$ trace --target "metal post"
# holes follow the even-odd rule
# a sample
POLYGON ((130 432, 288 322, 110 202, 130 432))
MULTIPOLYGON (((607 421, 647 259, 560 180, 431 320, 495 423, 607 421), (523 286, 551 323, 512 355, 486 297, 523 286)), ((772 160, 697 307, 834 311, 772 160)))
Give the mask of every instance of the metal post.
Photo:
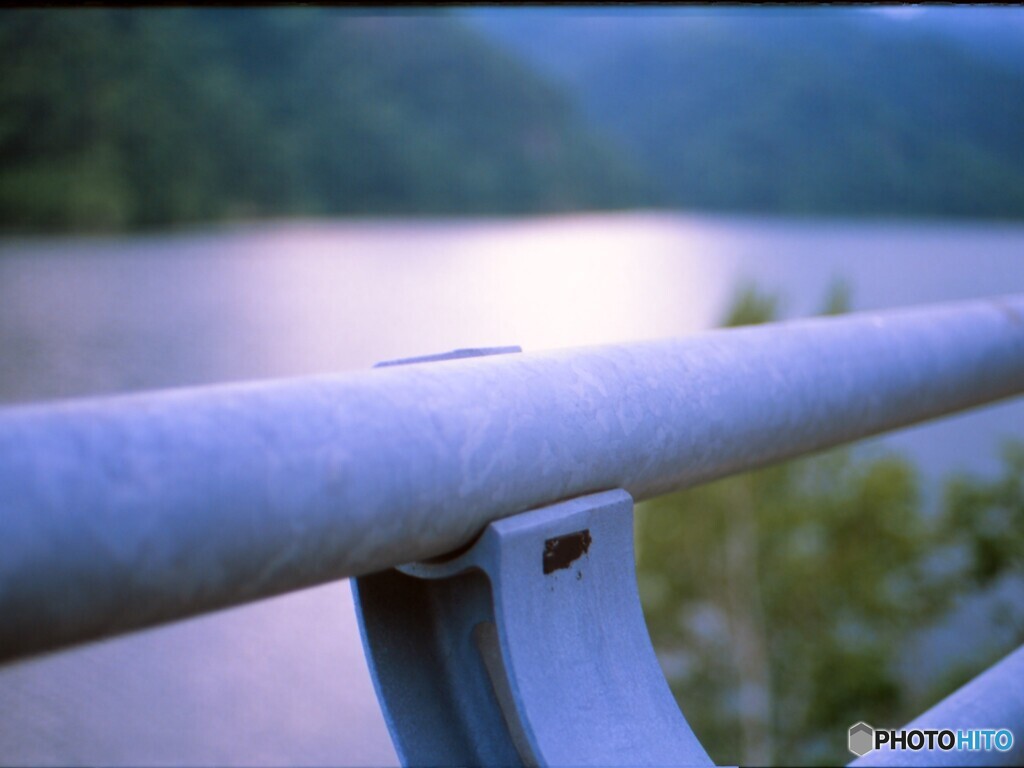
POLYGON ((632 498, 622 490, 589 495, 491 523, 469 551, 446 562, 413 564, 354 580, 361 631, 385 718, 403 765, 644 765, 705 766, 713 764, 677 706, 654 655, 643 616, 634 573, 632 498))

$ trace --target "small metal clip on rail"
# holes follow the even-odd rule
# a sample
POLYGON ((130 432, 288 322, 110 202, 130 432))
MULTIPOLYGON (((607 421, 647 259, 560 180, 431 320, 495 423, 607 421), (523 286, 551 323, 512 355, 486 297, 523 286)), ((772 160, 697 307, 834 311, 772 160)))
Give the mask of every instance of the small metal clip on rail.
MULTIPOLYGON (((412 564, 352 579, 361 632, 375 686, 399 758, 407 765, 713 765, 680 711, 661 672, 646 629, 635 578, 633 546, 633 498, 619 489, 590 494, 492 522, 469 548, 445 560, 412 564)), ((420 362, 472 356, 463 351, 407 361, 420 362)), ((518 347, 476 351, 476 355, 518 352, 518 347)))

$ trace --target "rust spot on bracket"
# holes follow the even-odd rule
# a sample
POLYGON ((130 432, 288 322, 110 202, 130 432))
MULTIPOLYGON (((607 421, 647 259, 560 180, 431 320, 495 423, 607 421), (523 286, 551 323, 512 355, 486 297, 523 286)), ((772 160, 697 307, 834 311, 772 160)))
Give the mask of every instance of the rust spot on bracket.
POLYGON ((556 570, 568 568, 572 563, 588 551, 592 540, 589 529, 584 530, 545 540, 543 556, 543 574, 550 574, 556 570))

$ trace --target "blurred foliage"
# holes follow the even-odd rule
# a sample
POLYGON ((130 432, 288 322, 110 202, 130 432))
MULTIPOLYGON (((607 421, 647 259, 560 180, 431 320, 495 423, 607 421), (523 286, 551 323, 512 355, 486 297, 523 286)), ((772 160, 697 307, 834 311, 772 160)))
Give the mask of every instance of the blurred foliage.
MULTIPOLYGON (((928 702, 910 692, 900 666, 900 656, 912 651, 921 631, 947 616, 957 599, 977 595, 986 581, 1015 569, 1024 575, 1021 546, 1024 541, 1024 448, 1009 449, 1005 475, 992 481, 963 477, 951 482, 941 514, 924 511, 914 465, 896 455, 865 455, 845 448, 720 480, 640 505, 636 520, 638 578, 649 630, 670 684, 692 726, 717 764, 844 764, 850 760, 845 741, 848 727, 859 720, 895 726, 909 721, 953 687, 928 692, 928 702)), ((772 320, 778 301, 748 285, 740 291, 725 321, 730 326, 772 320)), ((848 289, 838 282, 828 296, 824 312, 835 313, 848 309, 848 289)), ((945 675, 942 684, 961 683, 980 670, 975 666, 967 676, 961 670, 945 675)))
POLYGON ((283 214, 400 214, 509 213, 621 207, 643 199, 645 182, 582 126, 567 98, 511 57, 498 51, 444 13, 373 15, 348 9, 302 8, 252 9, 65 9, 10 9, 0 14, 0 226, 10 229, 103 229, 158 226, 181 221, 283 214))
MULTIPOLYGON (((527 13, 477 12, 473 22, 550 76, 561 80, 580 101, 593 124, 606 131, 659 183, 668 203, 688 208, 798 214, 1020 217, 1024 214, 1024 149, 1018 126, 1024 124, 1024 56, 994 58, 987 53, 989 34, 955 35, 924 21, 899 21, 859 9, 676 8, 643 14, 547 9, 527 13)), ((1024 51, 1024 11, 1000 39, 1004 48, 1024 51)), ((988 10, 963 9, 960 15, 983 21, 988 10)))
POLYGON ((969 542, 969 577, 979 586, 986 586, 1009 572, 1024 577, 1024 540, 1020 537, 1024 528, 1024 444, 1011 442, 1003 447, 1004 468, 1002 475, 993 480, 985 481, 963 475, 952 478, 946 486, 945 503, 946 522, 950 529, 965 533, 969 542))

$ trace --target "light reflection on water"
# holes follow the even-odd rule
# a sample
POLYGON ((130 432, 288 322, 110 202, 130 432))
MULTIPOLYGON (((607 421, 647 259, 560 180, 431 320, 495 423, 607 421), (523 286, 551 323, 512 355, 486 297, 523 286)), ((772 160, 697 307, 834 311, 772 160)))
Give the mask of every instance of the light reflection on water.
MULTIPOLYGON (((677 335, 709 327, 721 315, 737 280, 746 277, 783 294, 789 315, 814 312, 833 278, 849 280, 856 310, 1024 291, 1024 227, 819 223, 644 214, 493 221, 294 222, 154 237, 6 242, 0 246, 0 403, 368 368, 377 361, 471 346, 522 345, 526 350, 677 335)), ((0 763, 369 764, 395 761, 359 649, 347 584, 336 584, 0 670, 0 763)), ((1024 406, 1016 402, 899 433, 888 442, 911 450, 933 475, 954 466, 987 467, 998 435, 1024 433, 1024 406)))
POLYGON ((120 239, 86 244, 53 242, 6 246, 0 266, 0 327, 5 346, 31 355, 3 363, 0 397, 10 401, 148 387, 294 375, 369 367, 376 361, 462 346, 519 344, 528 349, 615 341, 686 332, 708 324, 721 298, 716 266, 705 259, 701 225, 669 220, 588 219, 582 218, 444 226, 429 223, 291 224, 160 239, 120 239))

